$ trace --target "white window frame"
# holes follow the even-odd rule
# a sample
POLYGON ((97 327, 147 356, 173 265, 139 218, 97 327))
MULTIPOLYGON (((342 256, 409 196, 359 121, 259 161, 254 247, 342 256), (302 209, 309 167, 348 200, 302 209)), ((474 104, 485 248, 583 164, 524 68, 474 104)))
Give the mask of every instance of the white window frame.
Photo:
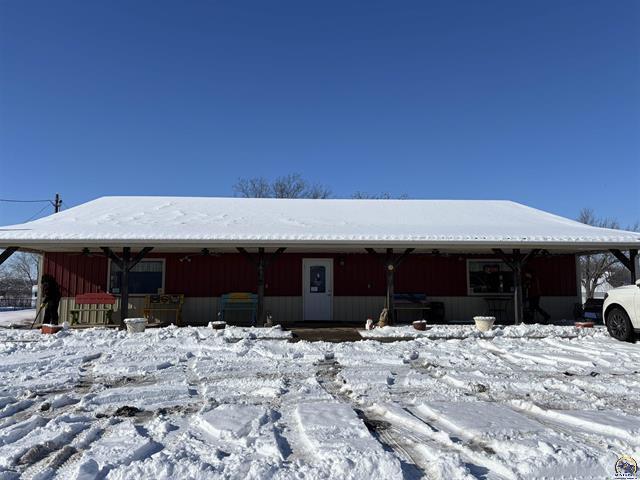
MULTIPOLYGON (((489 263, 500 263, 506 266, 506 264, 502 259, 490 258, 467 258, 466 263, 466 271, 467 293, 468 296, 483 297, 504 297, 509 298, 514 296, 513 292, 500 293, 482 292, 473 292, 470 283, 470 262, 489 263)), ((513 273, 510 269, 509 271, 513 273)))
MULTIPOLYGON (((162 263, 162 275, 161 292, 145 293, 129 293, 129 297, 144 297, 148 295, 164 294, 165 290, 166 263, 166 258, 147 258, 141 260, 137 263, 150 262, 158 262, 158 261, 162 263)), ((109 259, 107 273, 107 292, 113 295, 121 295, 121 293, 112 293, 110 284, 111 272, 112 261, 113 260, 109 259)))

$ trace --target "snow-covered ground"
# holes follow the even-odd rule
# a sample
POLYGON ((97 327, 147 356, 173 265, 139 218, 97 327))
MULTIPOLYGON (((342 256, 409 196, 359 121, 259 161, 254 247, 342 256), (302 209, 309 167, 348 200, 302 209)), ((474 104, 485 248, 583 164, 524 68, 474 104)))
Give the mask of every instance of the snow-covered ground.
POLYGON ((8 310, 0 311, 0 328, 5 327, 19 327, 30 326, 33 322, 37 313, 35 309, 17 309, 13 310, 8 310))
POLYGON ((468 327, 434 327, 431 332, 455 330, 455 338, 443 334, 389 343, 370 340, 343 344, 292 342, 282 330, 183 328, 152 329, 140 334, 95 329, 47 335, 25 330, 0 329, 0 478, 224 479, 366 479, 431 478, 436 479, 613 478, 616 459, 623 454, 640 457, 640 346, 613 341, 603 329, 584 330, 537 326, 510 328, 484 337, 468 327))

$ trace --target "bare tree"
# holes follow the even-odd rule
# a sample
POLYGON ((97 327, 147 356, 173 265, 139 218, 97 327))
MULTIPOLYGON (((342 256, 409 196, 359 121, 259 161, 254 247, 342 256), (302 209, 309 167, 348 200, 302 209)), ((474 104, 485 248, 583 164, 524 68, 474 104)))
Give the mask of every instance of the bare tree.
POLYGON ((393 199, 397 199, 404 200, 410 197, 406 194, 401 194, 397 196, 394 196, 388 192, 384 192, 376 194, 369 193, 361 191, 357 191, 350 197, 353 199, 382 199, 386 200, 393 199))
POLYGON ((329 188, 319 184, 315 184, 308 186, 305 192, 305 198, 316 199, 326 199, 331 197, 331 191, 329 188))
POLYGON ((253 178, 241 178, 234 184, 233 189, 236 195, 247 198, 266 198, 271 197, 271 186, 267 180, 263 177, 255 177, 253 178))
MULTIPOLYGON (((594 297, 596 290, 606 282, 615 287, 628 283, 630 279, 630 273, 611 253, 595 253, 580 256, 581 280, 581 284, 586 293, 586 297, 590 298, 594 297)), ((607 218, 598 218, 593 210, 589 208, 583 208, 579 214, 577 220, 588 225, 604 228, 619 229, 620 225, 616 220, 607 218)), ((637 221, 635 225, 629 227, 628 230, 639 231, 637 221)))
POLYGON ((26 299, 30 297, 32 286, 38 283, 38 256, 34 254, 20 252, 14 254, 10 259, 0 266, 0 296, 6 301, 12 302, 16 299, 26 299))
POLYGON ((294 173, 281 176, 272 181, 270 181, 263 177, 244 178, 240 178, 233 187, 234 192, 241 197, 252 198, 312 198, 316 199, 329 198, 331 194, 330 189, 320 184, 312 184, 306 180, 299 174, 294 173))
POLYGON ((15 276, 22 279, 31 286, 38 284, 38 255, 29 253, 19 252, 13 255, 11 267, 15 276))
POLYGON ((298 174, 291 174, 282 176, 275 179, 271 186, 272 191, 274 198, 299 198, 304 197, 305 191, 307 188, 307 182, 298 174))

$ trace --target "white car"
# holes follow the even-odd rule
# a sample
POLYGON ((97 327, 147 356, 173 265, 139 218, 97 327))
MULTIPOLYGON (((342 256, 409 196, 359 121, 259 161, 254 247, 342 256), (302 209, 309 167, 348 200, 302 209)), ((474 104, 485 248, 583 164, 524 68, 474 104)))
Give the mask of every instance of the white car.
POLYGON ((605 296, 603 307, 603 319, 610 335, 619 340, 631 342, 635 341, 636 335, 640 333, 640 280, 637 280, 634 285, 623 286, 610 290, 605 296))

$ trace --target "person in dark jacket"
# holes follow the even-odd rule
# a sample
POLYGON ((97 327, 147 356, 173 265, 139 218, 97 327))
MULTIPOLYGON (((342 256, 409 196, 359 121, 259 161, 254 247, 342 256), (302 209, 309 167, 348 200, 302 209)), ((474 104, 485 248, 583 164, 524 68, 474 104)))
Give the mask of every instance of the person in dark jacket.
POLYGON ((45 310, 43 323, 57 325, 59 321, 58 310, 61 295, 59 286, 55 280, 51 275, 45 274, 41 278, 42 298, 43 303, 45 306, 45 310))

